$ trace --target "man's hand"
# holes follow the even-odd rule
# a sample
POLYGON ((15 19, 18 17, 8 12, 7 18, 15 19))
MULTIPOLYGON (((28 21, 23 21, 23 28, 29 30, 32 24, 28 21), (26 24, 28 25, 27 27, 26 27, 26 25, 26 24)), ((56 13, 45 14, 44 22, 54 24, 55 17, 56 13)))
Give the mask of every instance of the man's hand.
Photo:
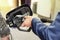
POLYGON ((21 26, 23 27, 27 26, 25 27, 31 27, 32 16, 25 16, 25 18, 24 16, 25 20, 22 24, 21 26))

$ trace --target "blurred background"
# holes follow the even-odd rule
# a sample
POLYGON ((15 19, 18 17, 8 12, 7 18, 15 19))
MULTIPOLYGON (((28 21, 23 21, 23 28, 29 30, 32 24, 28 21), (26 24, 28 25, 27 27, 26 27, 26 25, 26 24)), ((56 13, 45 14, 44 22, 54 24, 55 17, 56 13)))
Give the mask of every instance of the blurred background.
POLYGON ((60 0, 0 0, 0 11, 5 18, 6 13, 15 8, 22 5, 23 4, 28 4, 31 8, 34 14, 35 13, 40 15, 38 16, 43 16, 49 18, 54 19, 57 14, 58 11, 60 11, 60 0))
MULTIPOLYGON (((54 20, 57 14, 60 10, 60 0, 0 0, 0 11, 4 18, 5 18, 7 13, 15 8, 24 4, 28 4, 31 8, 34 14, 34 16, 36 16, 40 18, 47 18, 53 20, 54 20)), ((11 30, 12 36, 13 34, 13 39, 17 40, 21 40, 19 39, 24 40, 41 40, 35 35, 34 34, 32 31, 29 33, 25 32, 21 32, 16 29, 10 28, 11 30)))

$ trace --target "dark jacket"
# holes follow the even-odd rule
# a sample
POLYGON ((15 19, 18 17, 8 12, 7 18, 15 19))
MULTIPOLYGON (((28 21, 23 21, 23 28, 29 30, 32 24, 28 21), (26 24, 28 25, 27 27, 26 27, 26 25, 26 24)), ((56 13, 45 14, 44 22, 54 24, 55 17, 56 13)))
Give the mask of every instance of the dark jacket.
POLYGON ((48 26, 47 26, 44 24, 43 24, 41 20, 34 18, 33 17, 32 24, 32 29, 35 34, 40 38, 42 39, 40 40, 60 40, 60 13, 58 13, 58 14, 54 22, 53 22, 48 26))

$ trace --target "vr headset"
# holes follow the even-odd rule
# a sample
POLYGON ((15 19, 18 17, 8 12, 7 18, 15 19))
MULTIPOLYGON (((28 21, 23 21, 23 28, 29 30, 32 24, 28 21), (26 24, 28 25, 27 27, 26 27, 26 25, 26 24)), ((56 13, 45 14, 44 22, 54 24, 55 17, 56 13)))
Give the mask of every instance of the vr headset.
POLYGON ((20 27, 22 23, 23 23, 25 19, 24 16, 29 16, 27 15, 32 16, 33 15, 32 11, 30 7, 28 5, 24 4, 24 5, 18 7, 12 10, 6 14, 6 20, 7 18, 6 22, 9 26, 10 27, 15 27, 19 30, 21 31, 30 31, 31 28, 27 28, 29 29, 25 28, 26 29, 24 30, 24 28, 20 29, 22 28, 20 27))

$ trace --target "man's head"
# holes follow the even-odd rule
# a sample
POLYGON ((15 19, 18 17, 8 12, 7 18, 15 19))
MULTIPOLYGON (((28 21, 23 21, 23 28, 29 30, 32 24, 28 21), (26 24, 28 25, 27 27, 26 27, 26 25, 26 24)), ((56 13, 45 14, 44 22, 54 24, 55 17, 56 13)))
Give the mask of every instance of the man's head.
POLYGON ((0 37, 4 37, 10 34, 10 30, 6 23, 5 19, 2 17, 1 12, 0 15, 0 37))

